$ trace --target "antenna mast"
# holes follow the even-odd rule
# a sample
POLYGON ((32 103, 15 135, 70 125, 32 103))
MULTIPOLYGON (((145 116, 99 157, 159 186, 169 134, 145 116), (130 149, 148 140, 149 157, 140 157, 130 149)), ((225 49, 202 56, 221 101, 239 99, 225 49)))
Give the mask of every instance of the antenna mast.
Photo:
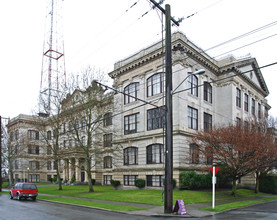
POLYGON ((44 112, 49 114, 51 110, 51 97, 60 92, 66 85, 66 75, 65 66, 64 47, 63 32, 62 23, 62 6, 61 8, 62 0, 48 0, 47 6, 46 17, 45 31, 43 47, 42 67, 41 72, 40 94, 39 101, 39 112, 44 112))

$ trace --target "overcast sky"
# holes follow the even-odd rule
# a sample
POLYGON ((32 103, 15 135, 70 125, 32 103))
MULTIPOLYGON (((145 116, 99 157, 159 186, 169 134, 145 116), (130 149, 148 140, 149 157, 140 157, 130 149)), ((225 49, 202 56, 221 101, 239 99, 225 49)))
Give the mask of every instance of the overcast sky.
MULTIPOLYGON (((68 76, 71 73, 77 74, 82 69, 89 65, 102 70, 107 73, 113 70, 113 64, 117 61, 127 57, 161 39, 161 14, 155 10, 151 10, 149 0, 122 0, 118 1, 112 0, 101 1, 83 0, 63 0, 63 18, 66 71, 68 76), (136 6, 130 7, 136 2, 136 6), (146 16, 141 16, 147 12, 146 16)), ((193 15, 182 22, 179 27, 173 27, 172 31, 181 30, 191 41, 204 50, 241 35, 269 24, 273 24, 271 26, 241 39, 224 45, 213 50, 206 51, 210 56, 218 58, 222 54, 233 54, 238 58, 249 54, 256 58, 260 67, 277 61, 277 15, 276 11, 277 5, 277 0, 166 0, 165 3, 171 5, 171 13, 176 19, 193 15), (232 51, 238 47, 242 49, 232 51)), ((1 24, 0 47, 0 114, 4 117, 14 117, 20 114, 31 114, 37 102, 39 94, 42 60, 42 54, 45 31, 46 6, 50 0, 0 0, 0 20, 1 24)), ((269 113, 277 118, 277 64, 261 70, 269 90, 268 102, 272 107, 269 113)))

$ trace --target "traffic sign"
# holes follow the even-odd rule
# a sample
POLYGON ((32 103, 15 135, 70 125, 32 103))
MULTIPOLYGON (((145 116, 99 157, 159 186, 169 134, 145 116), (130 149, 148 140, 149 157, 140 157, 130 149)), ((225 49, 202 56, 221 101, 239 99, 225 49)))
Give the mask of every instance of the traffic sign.
MULTIPOLYGON (((217 171, 218 173, 219 167, 215 167, 215 171, 214 175, 216 175, 217 171)), ((211 172, 213 173, 213 167, 210 167, 211 172)))

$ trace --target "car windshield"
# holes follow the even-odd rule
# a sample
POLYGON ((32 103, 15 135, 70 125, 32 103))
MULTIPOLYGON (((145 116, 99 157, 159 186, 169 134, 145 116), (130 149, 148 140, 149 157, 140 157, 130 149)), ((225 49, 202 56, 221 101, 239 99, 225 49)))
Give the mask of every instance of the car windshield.
POLYGON ((23 187, 21 188, 26 189, 37 189, 36 185, 34 184, 23 184, 23 187))

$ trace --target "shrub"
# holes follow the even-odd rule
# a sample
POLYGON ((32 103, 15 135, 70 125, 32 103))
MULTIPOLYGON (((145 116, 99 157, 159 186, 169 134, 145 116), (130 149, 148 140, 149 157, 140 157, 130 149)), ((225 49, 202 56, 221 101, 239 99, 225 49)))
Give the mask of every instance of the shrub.
POLYGON ((197 173, 193 171, 188 171, 190 172, 181 172, 179 177, 180 179, 180 188, 183 189, 200 189, 209 188, 211 185, 211 174, 197 174, 197 173))
MULTIPOLYGON (((173 189, 176 188, 176 179, 172 179, 172 185, 173 189)), ((163 185, 165 185, 165 179, 163 179, 163 185)))
POLYGON ((275 175, 265 175, 260 178, 260 182, 259 187, 260 192, 269 193, 277 194, 277 176, 275 175))
POLYGON ((57 177, 55 175, 53 178, 53 182, 56 182, 57 181, 57 177))
POLYGON ((95 185, 96 181, 95 179, 91 179, 92 185, 95 185))
POLYGON ((112 186, 115 188, 119 186, 120 185, 120 181, 118 180, 112 180, 110 181, 112 186))
POLYGON ((141 189, 145 187, 145 180, 143 179, 136 179, 135 182, 135 186, 141 189))
POLYGON ((74 183, 76 180, 74 176, 73 175, 70 181, 70 183, 74 183))

